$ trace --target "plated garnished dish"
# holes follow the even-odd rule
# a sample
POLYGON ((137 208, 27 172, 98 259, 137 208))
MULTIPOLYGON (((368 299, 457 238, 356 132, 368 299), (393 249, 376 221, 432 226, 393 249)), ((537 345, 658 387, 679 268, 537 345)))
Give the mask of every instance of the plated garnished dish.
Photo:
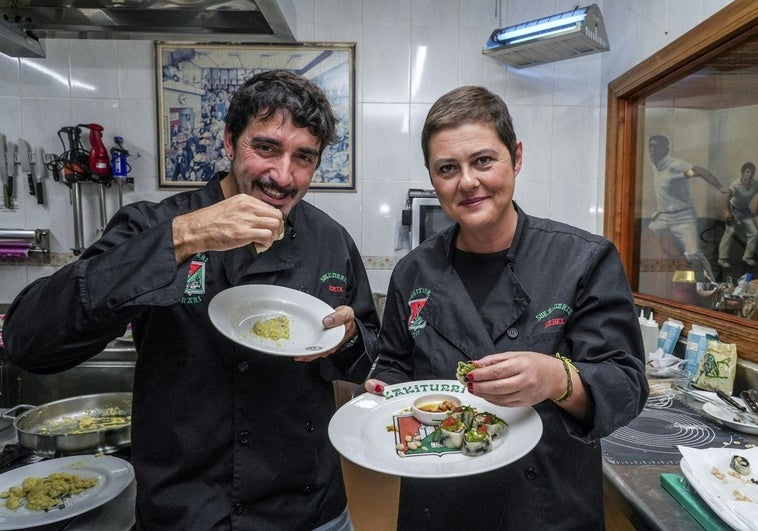
POLYGON ((425 478, 447 478, 471 475, 493 470, 509 464, 526 455, 538 442, 542 434, 542 421, 532 407, 507 408, 495 405, 467 392, 466 386, 455 380, 424 380, 386 386, 381 396, 368 393, 357 396, 339 409, 330 422, 329 437, 337 451, 351 461, 365 468, 397 476, 425 478), (426 401, 430 395, 446 395, 454 397, 459 403, 458 411, 445 412, 444 433, 442 424, 424 424, 413 415, 412 408, 416 400, 426 401))
MULTIPOLYGON (((508 426, 507 422, 491 412, 479 411, 474 407, 467 405, 458 405, 444 412, 445 417, 439 422, 432 424, 426 424, 413 413, 414 420, 419 420, 419 426, 407 421, 407 417, 402 412, 393 419, 398 428, 393 430, 398 438, 395 447, 400 458, 412 455, 449 454, 451 450, 470 457, 483 455, 491 451, 495 440, 502 439, 508 426)), ((424 397, 415 401, 424 401, 424 397)))

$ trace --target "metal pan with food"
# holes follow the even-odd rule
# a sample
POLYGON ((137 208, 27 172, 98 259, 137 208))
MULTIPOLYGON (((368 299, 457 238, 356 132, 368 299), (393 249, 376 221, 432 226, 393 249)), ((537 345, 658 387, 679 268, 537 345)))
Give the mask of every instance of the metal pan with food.
POLYGON ((37 455, 44 457, 56 457, 68 455, 90 453, 112 453, 131 444, 131 425, 132 393, 119 392, 86 395, 64 399, 37 406, 19 405, 7 411, 1 418, 13 421, 19 443, 37 455))

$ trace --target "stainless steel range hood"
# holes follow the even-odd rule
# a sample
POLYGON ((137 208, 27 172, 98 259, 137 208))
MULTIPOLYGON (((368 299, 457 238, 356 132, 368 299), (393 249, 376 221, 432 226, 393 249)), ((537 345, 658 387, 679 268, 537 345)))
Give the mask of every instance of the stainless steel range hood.
POLYGON ((45 53, 44 48, 37 37, 32 33, 26 32, 20 24, 10 20, 0 19, 0 52, 11 57, 45 57, 45 53))
MULTIPOLYGON (((55 0, 0 0, 0 17, 19 26, 38 38, 68 38, 123 39, 258 42, 295 42, 288 20, 294 21, 294 9, 291 0, 55 0)), ((0 41, 0 52, 6 53, 0 41)))

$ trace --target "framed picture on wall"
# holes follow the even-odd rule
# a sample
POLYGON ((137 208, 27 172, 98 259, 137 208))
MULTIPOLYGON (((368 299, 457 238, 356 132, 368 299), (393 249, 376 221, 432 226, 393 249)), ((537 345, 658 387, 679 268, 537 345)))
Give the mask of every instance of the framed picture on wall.
POLYGON ((313 81, 322 88, 331 103, 338 121, 337 126, 338 142, 324 149, 319 167, 314 174, 310 189, 329 191, 355 191, 355 155, 354 126, 355 102, 355 43, 249 44, 202 44, 157 42, 156 47, 157 74, 157 98, 159 133, 159 189, 202 187, 217 171, 229 171, 230 163, 223 146, 224 118, 233 93, 251 76, 259 72, 282 68, 294 71, 313 81))

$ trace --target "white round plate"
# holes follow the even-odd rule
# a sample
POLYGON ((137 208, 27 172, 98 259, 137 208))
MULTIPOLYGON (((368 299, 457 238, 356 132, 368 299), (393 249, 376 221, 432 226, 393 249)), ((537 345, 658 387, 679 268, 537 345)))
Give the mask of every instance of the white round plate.
POLYGON ((542 436, 542 420, 532 407, 507 408, 494 405, 467 392, 465 387, 455 380, 425 380, 386 386, 382 396, 365 393, 353 399, 341 407, 330 421, 328 432, 332 444, 343 457, 365 468, 392 475, 419 478, 448 478, 465 476, 490 471, 507 465, 519 459, 531 451, 542 436), (459 396, 462 404, 474 407, 481 412, 488 411, 508 422, 508 428, 493 444, 492 451, 477 457, 466 457, 458 451, 432 454, 400 456, 396 449, 398 433, 395 428, 397 418, 413 417, 410 410, 413 401, 421 395, 443 393, 459 396))
POLYGON ((344 325, 325 330, 321 320, 335 310, 319 299, 300 291, 279 286, 254 284, 231 287, 217 294, 209 303, 209 316, 214 326, 226 337, 246 347, 269 354, 294 357, 318 354, 336 347, 344 337, 345 329, 344 325), (273 340, 256 335, 252 331, 253 325, 259 321, 286 315, 290 323, 290 339, 273 340))
POLYGON ((109 456, 96 457, 92 455, 77 455, 41 461, 0 474, 0 492, 5 491, 14 486, 20 486, 25 478, 32 477, 45 477, 55 472, 64 472, 78 475, 82 477, 98 477, 97 485, 79 494, 73 495, 65 500, 65 507, 61 509, 53 509, 47 512, 30 510, 23 506, 15 510, 11 510, 5 507, 4 502, 0 505, 0 530, 13 530, 48 524, 71 518, 100 506, 113 499, 126 489, 134 478, 134 471, 131 464, 120 458, 109 456))
MULTIPOLYGON (((758 435, 758 425, 735 420, 735 414, 726 406, 722 407, 708 403, 703 403, 703 411, 712 417, 718 419, 726 426, 740 432, 751 434, 758 435)), ((738 402, 744 405, 744 403, 738 397, 732 397, 738 402)))

